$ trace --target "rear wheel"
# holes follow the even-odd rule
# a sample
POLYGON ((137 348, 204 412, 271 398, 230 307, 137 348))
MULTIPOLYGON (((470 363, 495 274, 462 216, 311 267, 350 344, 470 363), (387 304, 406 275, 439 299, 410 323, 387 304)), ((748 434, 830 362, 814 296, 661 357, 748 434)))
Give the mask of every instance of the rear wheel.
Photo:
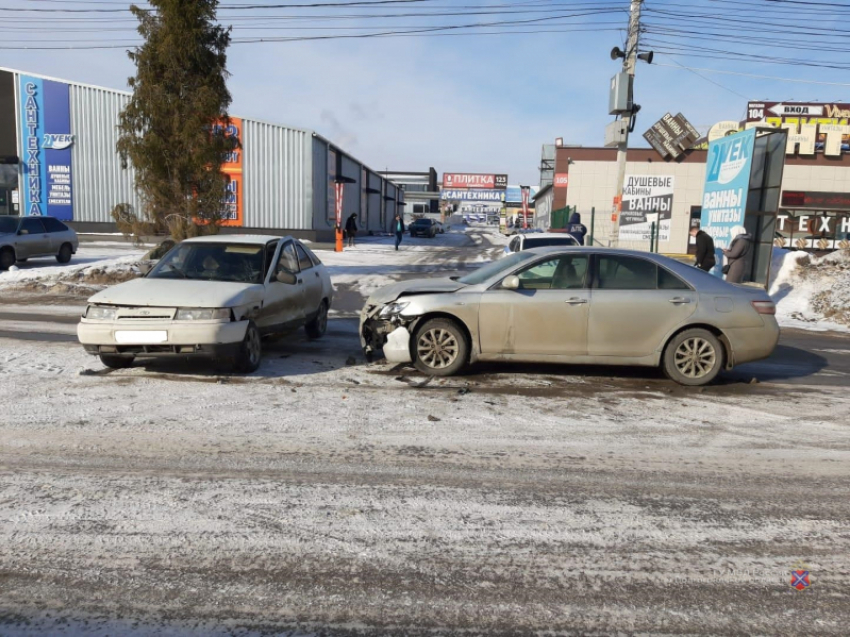
POLYGON ((469 344, 465 333, 456 322, 448 319, 433 319, 426 322, 415 332, 413 357, 415 367, 420 371, 426 374, 436 376, 450 376, 456 374, 466 365, 469 357, 469 344))
POLYGON ((134 363, 134 356, 101 354, 99 357, 103 365, 112 369, 120 369, 129 368, 134 363))
POLYGON ((312 339, 316 339, 320 338, 326 333, 328 320, 328 304, 326 300, 323 300, 317 312, 316 317, 304 326, 308 336, 312 339))
POLYGON ((247 326, 245 336, 240 346, 234 365, 235 370, 241 373, 252 373, 258 369, 260 365, 262 356, 262 350, 261 337, 257 327, 252 320, 247 326))
POLYGON ((664 354, 663 367, 666 374, 669 378, 680 384, 688 386, 698 386, 707 384, 714 380, 720 372, 724 363, 724 350, 722 345, 715 335, 705 329, 689 329, 675 336, 668 344, 664 354))
POLYGON ((61 246, 56 258, 57 261, 62 264, 67 263, 71 260, 72 254, 72 245, 66 243, 61 246))
POLYGON ((15 254, 13 248, 5 248, 2 250, 0 250, 0 271, 7 270, 15 264, 16 260, 15 254))

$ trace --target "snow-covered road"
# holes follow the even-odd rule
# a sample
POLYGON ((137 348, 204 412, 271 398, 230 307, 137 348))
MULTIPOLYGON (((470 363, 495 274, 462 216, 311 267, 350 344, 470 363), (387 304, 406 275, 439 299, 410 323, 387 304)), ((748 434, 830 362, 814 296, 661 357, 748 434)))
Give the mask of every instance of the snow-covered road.
MULTIPOLYGON (((156 363, 110 373, 71 341, 79 299, 60 294, 38 304, 32 296, 0 306, 0 635, 324 635, 777 634, 796 626, 814 634, 844 635, 850 614, 850 474, 850 396, 841 382, 822 378, 830 366, 812 372, 821 386, 786 384, 792 372, 775 363, 775 382, 750 385, 739 376, 705 389, 680 389, 650 371, 490 365, 464 377, 429 380, 407 369, 364 362, 348 311, 332 318, 326 338, 310 342, 299 333, 270 345, 259 373, 237 378, 206 364, 156 363), (804 567, 810 571, 810 590, 791 589, 791 570, 804 567)), ((398 256, 378 240, 341 255, 322 254, 341 288, 366 275, 391 279, 442 270, 462 251, 470 265, 498 246, 415 244, 398 256)), ((841 338, 821 336, 809 362, 847 354, 841 338)))

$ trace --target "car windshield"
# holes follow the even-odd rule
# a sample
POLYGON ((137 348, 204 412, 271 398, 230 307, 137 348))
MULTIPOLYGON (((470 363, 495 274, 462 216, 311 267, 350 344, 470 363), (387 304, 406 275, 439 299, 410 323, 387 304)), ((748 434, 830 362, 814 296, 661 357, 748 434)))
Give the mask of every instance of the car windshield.
POLYGON ((0 217, 0 234, 13 233, 17 231, 18 223, 18 217, 0 217))
POLYGON ((577 246, 577 242, 570 236, 569 235, 562 237, 529 237, 525 239, 524 248, 527 249, 550 246, 565 245, 577 246))
POLYGON ((467 285, 476 285, 482 283, 504 271, 508 272, 524 261, 534 258, 535 255, 525 252, 518 252, 484 266, 472 273, 459 279, 458 282, 467 285))
POLYGON ((428 219, 421 219, 414 221, 412 225, 430 225, 430 220, 428 219))
POLYGON ((187 242, 177 246, 165 255, 149 274, 147 278, 170 279, 183 279, 251 283, 262 283, 264 271, 264 246, 233 243, 197 243, 187 242))

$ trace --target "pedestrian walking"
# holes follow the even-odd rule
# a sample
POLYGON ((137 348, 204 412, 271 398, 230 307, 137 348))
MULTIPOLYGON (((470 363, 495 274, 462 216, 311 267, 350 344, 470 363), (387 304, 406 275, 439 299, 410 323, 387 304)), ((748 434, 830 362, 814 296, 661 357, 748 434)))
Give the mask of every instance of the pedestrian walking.
POLYGON ((698 225, 690 228, 690 235, 695 238, 696 247, 695 266, 707 272, 711 271, 716 266, 715 247, 712 237, 707 233, 701 230, 698 225))
POLYGON ((732 283, 741 283, 744 278, 747 259, 752 250, 753 236, 742 226, 737 226, 732 229, 731 233, 734 238, 731 243, 728 249, 722 250, 728 263, 723 267, 723 272, 726 276, 726 281, 732 283))
POLYGON ((345 230, 348 240, 348 247, 355 247, 355 240, 358 229, 357 227, 356 218, 357 217, 356 213, 352 213, 346 221, 345 230))
POLYGON ((395 249, 398 250, 402 239, 405 228, 404 222, 400 214, 396 213, 393 224, 394 224, 395 240, 395 249))
POLYGON ((577 211, 571 214, 567 227, 567 234, 571 235, 578 241, 579 245, 584 245, 584 240, 587 233, 587 228, 581 222, 581 215, 577 211))

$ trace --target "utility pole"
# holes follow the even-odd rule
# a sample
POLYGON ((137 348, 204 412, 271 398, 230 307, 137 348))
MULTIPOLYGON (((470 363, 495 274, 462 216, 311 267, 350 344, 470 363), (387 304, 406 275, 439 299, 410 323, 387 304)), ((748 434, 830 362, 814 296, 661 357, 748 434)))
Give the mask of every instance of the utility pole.
MULTIPOLYGON (((635 116, 634 112, 621 116, 625 126, 625 133, 622 141, 618 143, 617 160, 618 169, 617 184, 617 193, 614 201, 611 231, 609 239, 609 246, 617 247, 619 238, 620 218, 625 178, 629 132, 632 127, 632 120, 635 116)), ((629 75, 630 89, 631 95, 638 51, 640 28, 641 9, 644 0, 631 0, 629 29, 627 43, 623 58, 623 71, 629 75)))

